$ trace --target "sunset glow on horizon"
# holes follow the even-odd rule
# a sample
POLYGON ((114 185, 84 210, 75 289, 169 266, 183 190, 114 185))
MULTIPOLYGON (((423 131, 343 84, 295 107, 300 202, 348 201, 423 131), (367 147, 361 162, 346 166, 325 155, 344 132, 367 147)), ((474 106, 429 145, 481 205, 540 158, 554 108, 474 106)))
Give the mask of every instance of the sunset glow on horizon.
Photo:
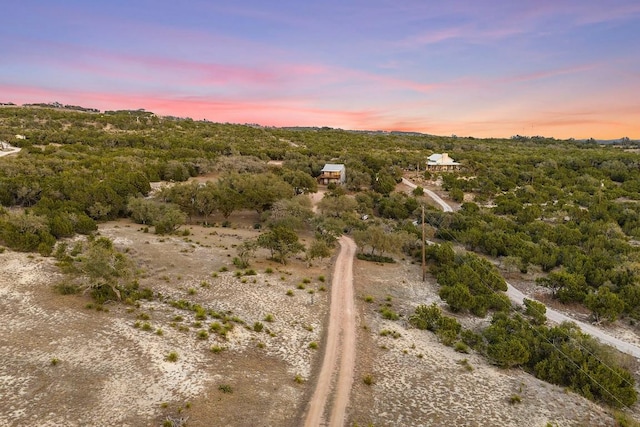
POLYGON ((322 126, 359 130, 414 131, 432 134, 482 137, 543 136, 559 138, 640 139, 640 3, 634 0, 532 1, 519 2, 471 1, 434 2, 430 0, 386 1, 264 2, 245 0, 238 2, 145 0, 100 2, 28 0, 4 4, 0 51, 0 102, 26 103, 57 102, 106 110, 141 108, 159 114, 234 123, 255 123, 267 126, 322 126))

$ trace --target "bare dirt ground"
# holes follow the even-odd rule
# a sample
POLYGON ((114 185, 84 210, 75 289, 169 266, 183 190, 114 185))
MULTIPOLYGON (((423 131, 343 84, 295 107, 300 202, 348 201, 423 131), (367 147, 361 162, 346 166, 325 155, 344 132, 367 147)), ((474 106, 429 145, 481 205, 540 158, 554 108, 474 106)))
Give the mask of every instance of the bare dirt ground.
MULTIPOLYGON (((293 260, 286 266, 267 261, 263 252, 251 266, 257 275, 236 274, 232 261, 236 251, 233 246, 258 233, 248 228, 215 228, 191 227, 192 235, 185 237, 164 237, 143 233, 140 226, 124 221, 102 224, 100 233, 113 239, 118 247, 127 250, 144 272, 140 282, 164 297, 142 302, 139 308, 111 303, 105 312, 84 308, 90 301, 88 296, 61 296, 52 291, 52 285, 64 280, 53 265, 53 259, 5 251, 0 256, 0 353, 3 361, 0 370, 0 426, 37 426, 158 426, 167 416, 188 417, 188 426, 275 426, 298 425, 308 397, 309 380, 319 351, 308 347, 311 341, 320 342, 328 303, 328 284, 318 279, 329 271, 329 259, 310 268, 301 260, 293 260), (234 326, 225 339, 212 332, 204 339, 198 339, 198 331, 208 331, 215 318, 196 319, 193 312, 172 307, 169 300, 186 300, 235 318, 234 326), (165 360, 170 352, 178 353, 177 362, 165 360), (253 331, 254 322, 262 322, 263 332, 253 331), (264 320, 270 313, 273 321, 264 320)), ((245 224, 255 220, 249 212, 245 224)))
MULTIPOLYGON (((251 265, 257 275, 245 275, 233 267, 234 246, 258 233, 250 227, 256 220, 255 213, 242 213, 232 220, 236 228, 190 226, 191 235, 164 237, 142 232, 141 226, 124 221, 103 224, 99 230, 132 256, 142 271, 141 283, 164 297, 142 302, 139 308, 111 303, 104 312, 86 308, 89 296, 62 296, 52 291, 52 285, 63 280, 50 258, 4 251, 0 258, 0 426, 159 426, 166 417, 188 417, 188 426, 301 426, 319 374, 322 350, 326 344, 324 324, 328 316, 332 260, 325 260, 309 268, 302 259, 293 259, 287 267, 268 261, 263 251, 251 265), (212 332, 206 339, 198 339, 198 331, 207 330, 216 318, 196 319, 193 312, 170 306, 169 301, 183 299, 237 319, 226 339, 212 332), (254 321, 264 324, 263 332, 253 331, 254 321), (172 351, 179 355, 176 362, 165 360, 172 351), (308 347, 311 342, 321 343, 318 351, 308 347), (264 320, 271 313, 273 322, 264 320)), ((345 411, 346 425, 405 426, 572 426, 614 426, 607 410, 573 393, 537 380, 520 370, 498 370, 476 354, 462 354, 440 344, 434 334, 410 328, 406 320, 418 304, 440 303, 434 278, 422 283, 420 266, 407 260, 384 265, 354 260, 354 278, 356 321, 356 352, 354 381, 345 411), (383 305, 402 315, 399 321, 384 320, 378 312, 383 305), (521 403, 510 403, 512 396, 520 396, 521 403)), ((460 319, 466 328, 487 320, 460 319)), ((639 417, 637 404, 632 415, 639 417)))
MULTIPOLYGON (((354 387, 348 417, 350 424, 384 426, 546 426, 548 422, 555 426, 612 426, 616 424, 605 409, 571 392, 538 380, 519 370, 501 370, 488 364, 485 359, 475 354, 462 354, 440 344, 436 336, 430 332, 411 328, 405 321, 418 304, 438 303, 447 312, 437 295, 437 285, 432 277, 422 283, 420 266, 405 262, 381 265, 356 260, 354 276, 356 305, 358 316, 358 349, 354 387), (386 305, 402 316, 398 321, 384 320, 378 311, 386 305), (520 396, 521 403, 510 403, 512 396, 520 396), (363 380, 369 376, 374 383, 368 386, 363 380)), ((464 327, 470 328, 487 321, 459 318, 464 327)))

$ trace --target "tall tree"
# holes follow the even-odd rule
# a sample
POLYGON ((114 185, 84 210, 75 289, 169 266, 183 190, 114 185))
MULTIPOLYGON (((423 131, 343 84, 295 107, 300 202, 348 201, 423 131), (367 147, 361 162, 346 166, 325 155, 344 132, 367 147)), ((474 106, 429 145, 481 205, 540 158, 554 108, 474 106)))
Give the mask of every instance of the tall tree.
POLYGON ((259 246, 270 250, 272 258, 277 260, 285 265, 289 256, 304 250, 304 246, 298 241, 298 235, 293 231, 287 228, 280 226, 278 226, 260 235, 257 240, 259 246))

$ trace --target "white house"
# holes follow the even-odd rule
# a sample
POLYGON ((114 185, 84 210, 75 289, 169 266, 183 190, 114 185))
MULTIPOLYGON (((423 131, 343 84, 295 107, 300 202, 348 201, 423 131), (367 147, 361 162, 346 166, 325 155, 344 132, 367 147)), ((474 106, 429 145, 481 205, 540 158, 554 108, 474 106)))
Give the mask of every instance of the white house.
POLYGON ((452 171, 460 169, 460 163, 456 162, 446 153, 436 154, 438 153, 430 155, 427 160, 426 169, 430 171, 452 171))
POLYGON ((346 180, 346 169, 344 164, 325 164, 318 179, 318 182, 326 185, 332 183, 340 184, 344 184, 346 180))

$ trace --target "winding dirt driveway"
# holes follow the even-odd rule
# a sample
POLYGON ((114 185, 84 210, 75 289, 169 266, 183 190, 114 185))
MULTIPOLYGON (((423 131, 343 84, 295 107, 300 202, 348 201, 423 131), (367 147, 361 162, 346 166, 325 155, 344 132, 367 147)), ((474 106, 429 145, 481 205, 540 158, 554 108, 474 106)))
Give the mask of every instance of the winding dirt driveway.
MULTIPOLYGON (((546 307, 546 317, 551 321, 557 323, 561 323, 566 321, 575 323, 583 332, 589 334, 603 343, 613 347, 640 360, 640 347, 632 343, 620 339, 605 332, 590 324, 579 321, 551 308, 546 307)), ((526 295, 507 282, 508 288, 506 292, 511 301, 522 306, 524 298, 535 300, 535 298, 526 295)), ((445 212, 453 212, 453 209, 447 203, 434 193, 425 189, 424 192, 431 197, 440 205, 445 212)), ((418 186, 407 179, 403 178, 403 183, 414 189, 418 186)))
POLYGON ((304 425, 306 427, 314 427, 322 425, 339 426, 344 425, 346 408, 349 402, 349 397, 353 381, 356 349, 355 318, 353 287, 353 260, 356 249, 356 244, 350 237, 342 236, 339 241, 341 247, 335 264, 331 287, 331 302, 325 349, 322 365, 314 393, 309 404, 304 425), (330 405, 329 424, 324 414, 333 389, 333 399, 330 405))
MULTIPOLYGON (((446 202, 441 198, 434 192, 428 189, 423 188, 423 192, 427 195, 433 200, 441 207, 444 212, 453 212, 453 208, 446 202)), ((405 178, 402 178, 402 182, 406 185, 413 189, 417 188, 417 185, 405 178)))
POLYGON ((0 157, 6 156, 17 153, 21 151, 21 148, 17 147, 12 147, 14 146, 9 145, 6 151, 2 150, 0 150, 0 157))

